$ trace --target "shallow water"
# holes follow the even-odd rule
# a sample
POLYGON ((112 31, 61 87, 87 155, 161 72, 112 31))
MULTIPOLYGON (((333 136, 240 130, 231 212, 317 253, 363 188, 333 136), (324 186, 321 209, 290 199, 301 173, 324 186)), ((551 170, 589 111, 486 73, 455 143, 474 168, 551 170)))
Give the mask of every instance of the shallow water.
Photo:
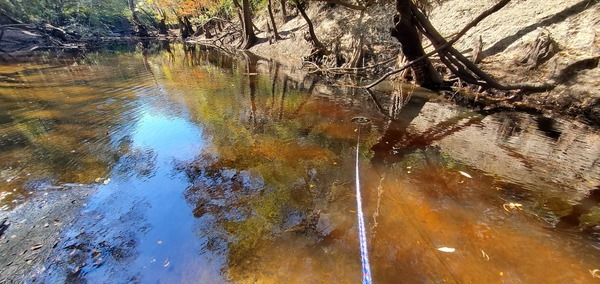
POLYGON ((360 127, 359 169, 372 274, 375 283, 468 282, 593 282, 593 269, 600 269, 600 197, 600 132, 581 123, 508 112, 484 115, 445 103, 432 94, 399 86, 373 94, 328 85, 293 68, 247 54, 235 57, 193 46, 154 44, 129 51, 92 53, 69 59, 40 58, 34 62, 0 65, 0 204, 7 210, 35 195, 65 183, 98 183, 99 188, 86 203, 76 223, 66 231, 43 272, 36 276, 36 282, 85 281, 95 282, 240 282, 345 283, 362 281, 357 227, 354 173, 357 134, 360 127), (370 123, 359 126, 351 121, 356 115, 370 118, 370 123))

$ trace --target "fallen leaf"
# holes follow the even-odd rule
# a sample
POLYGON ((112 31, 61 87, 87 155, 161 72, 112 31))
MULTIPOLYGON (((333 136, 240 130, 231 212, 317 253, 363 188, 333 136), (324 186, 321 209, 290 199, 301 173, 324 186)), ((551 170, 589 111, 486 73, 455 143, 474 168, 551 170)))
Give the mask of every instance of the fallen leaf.
POLYGON ((461 171, 459 171, 460 174, 468 178, 472 178, 473 177, 469 174, 465 172, 461 171))
POLYGON ((441 247, 436 249, 439 251, 446 252, 450 253, 455 252, 455 248, 445 247, 441 247))

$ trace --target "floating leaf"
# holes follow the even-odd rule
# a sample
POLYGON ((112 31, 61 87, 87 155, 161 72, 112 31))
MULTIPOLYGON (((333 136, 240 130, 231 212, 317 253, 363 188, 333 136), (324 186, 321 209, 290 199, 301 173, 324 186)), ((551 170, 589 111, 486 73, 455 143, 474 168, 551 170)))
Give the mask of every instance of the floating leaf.
POLYGON ((108 178, 104 180, 103 183, 105 185, 106 185, 110 182, 110 178, 108 178))
POLYGON ((455 248, 445 247, 441 247, 436 249, 439 251, 446 252, 450 253, 455 252, 455 248))
POLYGON ((469 174, 465 172, 461 171, 459 171, 460 174, 468 178, 472 178, 473 177, 469 174))
POLYGON ((159 239, 157 242, 158 245, 161 245, 163 242, 164 241, 159 239))
POLYGON ((516 210, 514 209, 522 210, 522 204, 518 203, 509 202, 511 203, 507 203, 503 204, 503 207, 505 211, 509 212, 511 210, 516 210))

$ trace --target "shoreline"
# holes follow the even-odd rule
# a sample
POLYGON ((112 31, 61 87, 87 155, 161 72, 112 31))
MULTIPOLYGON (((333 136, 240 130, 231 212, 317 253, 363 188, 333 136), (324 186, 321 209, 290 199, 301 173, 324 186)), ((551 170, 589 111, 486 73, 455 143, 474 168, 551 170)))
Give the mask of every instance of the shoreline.
POLYGON ((63 231, 71 226, 80 214, 81 208, 85 207, 89 195, 96 191, 98 185, 92 184, 87 185, 71 184, 66 184, 38 192, 21 205, 9 211, 0 211, 0 222, 5 222, 1 229, 0 242, 0 273, 2 277, 0 283, 16 283, 31 282, 35 280, 37 276, 44 273, 46 269, 45 264, 50 258, 54 247, 61 242, 61 235, 63 231))

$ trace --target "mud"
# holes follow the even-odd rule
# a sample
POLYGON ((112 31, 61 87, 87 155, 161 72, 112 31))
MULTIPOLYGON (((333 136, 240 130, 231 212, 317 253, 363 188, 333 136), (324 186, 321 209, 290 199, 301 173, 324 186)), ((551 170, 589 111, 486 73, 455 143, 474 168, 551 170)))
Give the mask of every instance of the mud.
POLYGON ((96 189, 95 185, 66 184, 49 188, 35 193, 26 203, 11 211, 0 211, 0 219, 3 224, 0 230, 0 273, 1 277, 0 283, 16 283, 31 282, 38 276, 46 271, 44 264, 48 259, 53 249, 62 241, 60 236, 63 230, 70 227, 79 214, 80 209, 86 206, 86 198, 96 189))

